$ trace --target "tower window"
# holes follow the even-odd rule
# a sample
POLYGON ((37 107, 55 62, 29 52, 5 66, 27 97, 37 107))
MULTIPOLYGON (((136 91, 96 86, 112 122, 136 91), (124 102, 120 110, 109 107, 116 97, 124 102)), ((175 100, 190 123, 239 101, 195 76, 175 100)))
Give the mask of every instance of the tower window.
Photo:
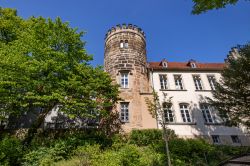
POLYGON ((159 75, 160 79, 160 83, 161 89, 168 89, 167 82, 167 75, 159 75))
POLYGON ((181 90, 185 89, 183 87, 183 85, 181 75, 174 75, 174 78, 176 89, 181 90))
POLYGON ((193 78, 196 90, 202 90, 203 89, 201 79, 199 75, 194 75, 193 78))
POLYGON ((129 122, 129 103, 127 102, 122 102, 124 103, 120 103, 120 120, 123 122, 129 122))
POLYGON ((128 77, 128 73, 121 73, 120 76, 121 77, 120 80, 120 84, 122 88, 128 88, 128 80, 129 82, 128 77))
POLYGON ((211 111, 208 104, 200 104, 200 108, 202 112, 203 116, 204 119, 206 123, 213 123, 213 119, 211 113, 211 111))
POLYGON ((128 40, 125 40, 124 47, 124 48, 128 48, 128 40))
POLYGON ((209 84, 210 84, 211 90, 215 90, 215 82, 216 84, 215 76, 213 75, 209 75, 207 76, 208 80, 209 84))
POLYGON ((164 118, 165 122, 173 122, 174 120, 173 111, 172 113, 171 106, 166 103, 163 103, 164 118))
POLYGON ((189 111, 188 104, 180 104, 180 110, 183 121, 184 122, 191 122, 191 117, 189 111))
POLYGON ((122 39, 120 42, 120 48, 124 48, 124 43, 122 39))

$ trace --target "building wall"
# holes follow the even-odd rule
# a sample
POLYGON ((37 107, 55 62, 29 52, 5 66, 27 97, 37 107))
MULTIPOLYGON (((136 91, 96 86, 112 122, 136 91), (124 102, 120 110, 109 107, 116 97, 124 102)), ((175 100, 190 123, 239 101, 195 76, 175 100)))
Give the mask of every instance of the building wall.
POLYGON ((184 138, 189 138, 202 137, 207 139, 212 142, 211 135, 219 135, 222 144, 232 144, 231 135, 237 135, 241 141, 240 145, 250 145, 249 135, 247 135, 247 131, 242 128, 232 127, 227 127, 223 125, 223 121, 216 110, 212 109, 211 108, 211 112, 214 123, 205 123, 202 113, 200 109, 200 103, 207 103, 206 97, 212 98, 211 88, 208 81, 207 75, 215 75, 216 81, 220 81, 220 73, 213 71, 209 72, 203 71, 176 71, 160 70, 151 72, 153 84, 155 90, 159 96, 160 102, 164 102, 164 96, 172 97, 172 109, 175 117, 173 123, 169 123, 168 128, 174 130, 177 135, 184 138), (180 103, 186 103, 189 105, 189 109, 192 119, 192 123, 185 123, 183 122, 179 106, 180 103), (168 82, 168 90, 161 90, 159 75, 162 74, 166 74, 168 82), (184 88, 184 90, 176 90, 174 79, 174 75, 181 75, 184 88), (194 84, 193 75, 200 75, 203 87, 203 90, 196 90, 194 84))

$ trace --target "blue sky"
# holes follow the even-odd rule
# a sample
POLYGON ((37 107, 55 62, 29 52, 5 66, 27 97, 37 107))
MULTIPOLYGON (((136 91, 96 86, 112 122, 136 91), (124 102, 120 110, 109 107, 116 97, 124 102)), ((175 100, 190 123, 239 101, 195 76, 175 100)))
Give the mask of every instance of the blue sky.
POLYGON ((226 56, 232 47, 238 44, 243 44, 250 41, 250 2, 241 0, 236 6, 228 6, 224 9, 210 11, 204 14, 198 15, 192 15, 191 12, 193 4, 191 0, 125 0, 121 1, 115 0, 27 0, 0 0, 0 6, 14 8, 18 10, 18 14, 24 18, 32 16, 40 16, 53 18, 60 17, 64 21, 69 22, 71 27, 76 27, 80 30, 88 32, 83 38, 87 43, 86 48, 89 54, 94 55, 93 65, 103 65, 104 49, 104 38, 105 34, 109 28, 120 23, 131 23, 140 27, 145 31, 147 40, 147 53, 148 61, 159 61, 165 57, 168 61, 178 61, 183 62, 193 58, 199 62, 223 62, 226 56))

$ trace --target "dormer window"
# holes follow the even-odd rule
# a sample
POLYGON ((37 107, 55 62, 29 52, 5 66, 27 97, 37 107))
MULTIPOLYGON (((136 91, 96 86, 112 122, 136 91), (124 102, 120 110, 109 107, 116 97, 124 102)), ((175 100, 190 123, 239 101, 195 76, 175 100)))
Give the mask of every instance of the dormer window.
POLYGON ((167 68, 167 62, 163 62, 163 67, 166 68, 167 68))
POLYGON ((165 59, 163 59, 160 64, 163 68, 167 68, 168 66, 167 60, 165 59))
POLYGON ((122 39, 120 42, 120 48, 124 48, 124 43, 122 39))
POLYGON ((191 63, 191 68, 196 68, 196 64, 195 63, 191 63))
POLYGON ((187 65, 191 67, 192 68, 197 68, 196 61, 192 59, 190 60, 189 61, 187 65))

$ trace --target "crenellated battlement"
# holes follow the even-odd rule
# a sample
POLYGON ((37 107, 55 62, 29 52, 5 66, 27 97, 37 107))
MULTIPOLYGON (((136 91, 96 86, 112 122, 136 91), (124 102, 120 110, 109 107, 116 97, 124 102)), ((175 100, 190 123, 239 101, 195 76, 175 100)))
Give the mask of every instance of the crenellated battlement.
POLYGON ((109 29, 105 36, 105 40, 110 36, 114 34, 126 31, 130 32, 137 33, 143 37, 144 38, 146 38, 145 34, 143 30, 137 26, 132 24, 127 24, 123 23, 125 24, 119 24, 109 29))

